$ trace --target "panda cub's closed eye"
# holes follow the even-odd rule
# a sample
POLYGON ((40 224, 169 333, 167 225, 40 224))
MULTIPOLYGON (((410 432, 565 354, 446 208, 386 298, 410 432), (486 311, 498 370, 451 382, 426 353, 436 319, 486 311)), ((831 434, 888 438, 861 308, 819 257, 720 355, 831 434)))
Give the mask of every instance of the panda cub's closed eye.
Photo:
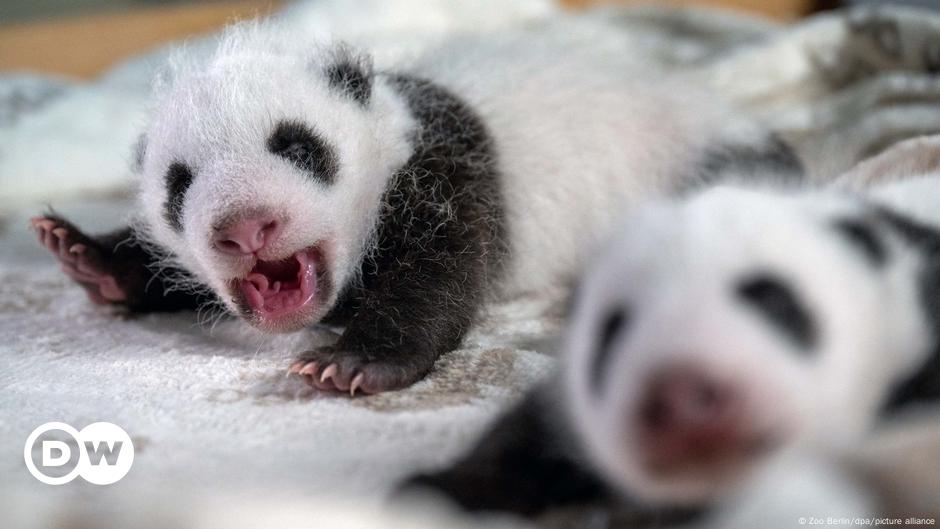
POLYGON ((304 124, 296 121, 282 121, 277 124, 267 142, 267 149, 273 154, 283 157, 305 172, 311 177, 324 183, 331 184, 335 179, 338 163, 335 153, 325 140, 304 124))
POLYGON ((630 314, 625 308, 619 307, 609 311, 600 321, 598 332, 598 337, 595 352, 592 359, 590 374, 593 388, 598 392, 602 390, 601 385, 602 375, 612 355, 613 341, 625 332, 630 322, 630 314))
POLYGON ((184 163, 177 161, 171 164, 168 168, 165 178, 167 193, 167 198, 164 207, 164 216, 172 228, 177 232, 182 232, 182 224, 181 220, 183 203, 186 192, 192 183, 193 177, 193 173, 190 167, 184 163))
POLYGON ((743 280, 736 286, 736 296, 750 307, 759 312, 761 316, 783 333, 804 351, 808 351, 816 345, 818 334, 814 321, 807 309, 800 301, 795 292, 780 278, 768 273, 758 273, 743 280))

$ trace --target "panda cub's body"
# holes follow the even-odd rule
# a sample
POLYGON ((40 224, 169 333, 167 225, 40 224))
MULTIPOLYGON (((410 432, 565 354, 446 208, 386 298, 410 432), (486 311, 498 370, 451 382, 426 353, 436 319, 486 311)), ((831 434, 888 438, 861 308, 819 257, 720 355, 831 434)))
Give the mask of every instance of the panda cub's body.
POLYGON ((661 202, 641 207, 629 217, 592 266, 578 292, 564 344, 561 375, 539 388, 504 418, 455 467, 411 481, 443 491, 470 509, 509 510, 530 514, 552 507, 601 501, 628 512, 630 519, 680 523, 733 496, 771 461, 802 449, 826 457, 858 442, 880 418, 940 400, 940 222, 935 204, 940 194, 940 172, 881 186, 864 195, 834 190, 812 192, 719 187, 682 201, 661 202))
POLYGON ((764 130, 737 116, 716 97, 654 72, 636 72, 634 63, 608 51, 594 50, 537 32, 459 39, 400 65, 373 65, 369 56, 340 45, 309 45, 271 25, 231 29, 211 59, 181 60, 157 90, 151 118, 140 143, 136 170, 140 179, 138 223, 132 228, 93 239, 55 215, 36 219, 40 240, 58 257, 66 273, 85 286, 93 300, 146 311, 192 308, 213 300, 263 330, 281 332, 324 321, 346 326, 337 344, 304 353, 292 368, 320 389, 372 393, 406 386, 425 375, 439 355, 457 346, 483 302, 491 296, 565 290, 588 244, 604 235, 613 218, 641 198, 687 188, 709 178, 693 168, 709 165, 721 172, 734 152, 776 160, 783 177, 799 176, 799 162, 764 130))

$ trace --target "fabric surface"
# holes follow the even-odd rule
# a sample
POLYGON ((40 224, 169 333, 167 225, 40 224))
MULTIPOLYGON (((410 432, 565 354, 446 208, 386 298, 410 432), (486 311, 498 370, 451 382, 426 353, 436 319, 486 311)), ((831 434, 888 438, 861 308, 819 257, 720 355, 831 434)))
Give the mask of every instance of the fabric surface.
MULTIPOLYGON (((83 292, 67 280, 26 230, 27 220, 48 202, 92 232, 115 226, 133 209, 127 197, 129 156, 140 124, 151 76, 168 51, 160 50, 130 62, 90 84, 19 74, 0 75, 0 367, 0 495, 15 526, 36 523, 35 509, 66 501, 102 505, 139 504, 142 498, 192 498, 209 491, 232 494, 217 510, 259 502, 257 491, 302 499, 326 496, 381 498, 398 479, 416 470, 445 464, 466 448, 494 415, 552 370, 551 341, 561 321, 535 299, 518 300, 491 309, 460 350, 443 357, 427 379, 402 392, 353 399, 317 396, 298 380, 283 375, 290 359, 304 347, 333 336, 328 328, 274 337, 259 336, 239 323, 203 314, 119 318, 87 301, 83 292), (133 469, 120 484, 103 489, 79 482, 53 489, 32 479, 23 465, 23 443, 32 429, 54 419, 80 427, 95 421, 115 422, 130 434, 138 450, 133 469)), ((507 9, 469 9, 465 3, 423 2, 417 16, 414 2, 311 2, 290 6, 284 19, 359 43, 396 42, 380 50, 384 57, 404 57, 454 31, 488 31, 510 26, 541 25, 605 45, 625 46, 642 59, 719 88, 793 142, 815 178, 823 181, 899 139, 938 130, 940 84, 934 74, 940 66, 940 14, 909 11, 857 11, 828 14, 788 27, 726 13, 657 9, 604 9, 565 21, 548 2, 526 1, 507 9)), ((195 49, 211 46, 211 39, 189 43, 195 49)))

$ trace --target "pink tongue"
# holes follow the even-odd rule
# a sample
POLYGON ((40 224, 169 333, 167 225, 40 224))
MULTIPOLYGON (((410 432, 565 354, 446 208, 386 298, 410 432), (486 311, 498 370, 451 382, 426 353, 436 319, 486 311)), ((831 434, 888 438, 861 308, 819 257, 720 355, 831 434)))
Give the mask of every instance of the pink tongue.
POLYGON ((249 305, 254 312, 264 318, 280 317, 300 309, 312 300, 316 293, 316 269, 315 262, 304 252, 298 252, 294 257, 299 263, 299 271, 297 277, 285 283, 280 280, 271 281, 266 275, 256 272, 250 274, 240 282, 240 287, 249 305))

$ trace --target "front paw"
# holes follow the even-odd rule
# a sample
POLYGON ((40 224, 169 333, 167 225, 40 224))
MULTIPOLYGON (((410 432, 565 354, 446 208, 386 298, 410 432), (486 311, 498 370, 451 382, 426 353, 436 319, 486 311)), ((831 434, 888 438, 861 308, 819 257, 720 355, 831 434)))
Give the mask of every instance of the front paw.
POLYGON ((101 304, 111 304, 126 301, 127 297, 126 293, 118 284, 114 275, 110 273, 95 242, 65 220, 52 216, 44 216, 31 219, 30 226, 37 234, 39 242, 59 261, 62 271, 85 289, 92 301, 101 304))
POLYGON ((333 347, 326 347, 302 353, 290 367, 289 372, 303 376, 305 380, 320 391, 348 393, 353 396, 359 391, 366 394, 373 394, 405 388, 419 380, 429 371, 430 366, 404 358, 376 360, 365 353, 344 350, 333 347))

